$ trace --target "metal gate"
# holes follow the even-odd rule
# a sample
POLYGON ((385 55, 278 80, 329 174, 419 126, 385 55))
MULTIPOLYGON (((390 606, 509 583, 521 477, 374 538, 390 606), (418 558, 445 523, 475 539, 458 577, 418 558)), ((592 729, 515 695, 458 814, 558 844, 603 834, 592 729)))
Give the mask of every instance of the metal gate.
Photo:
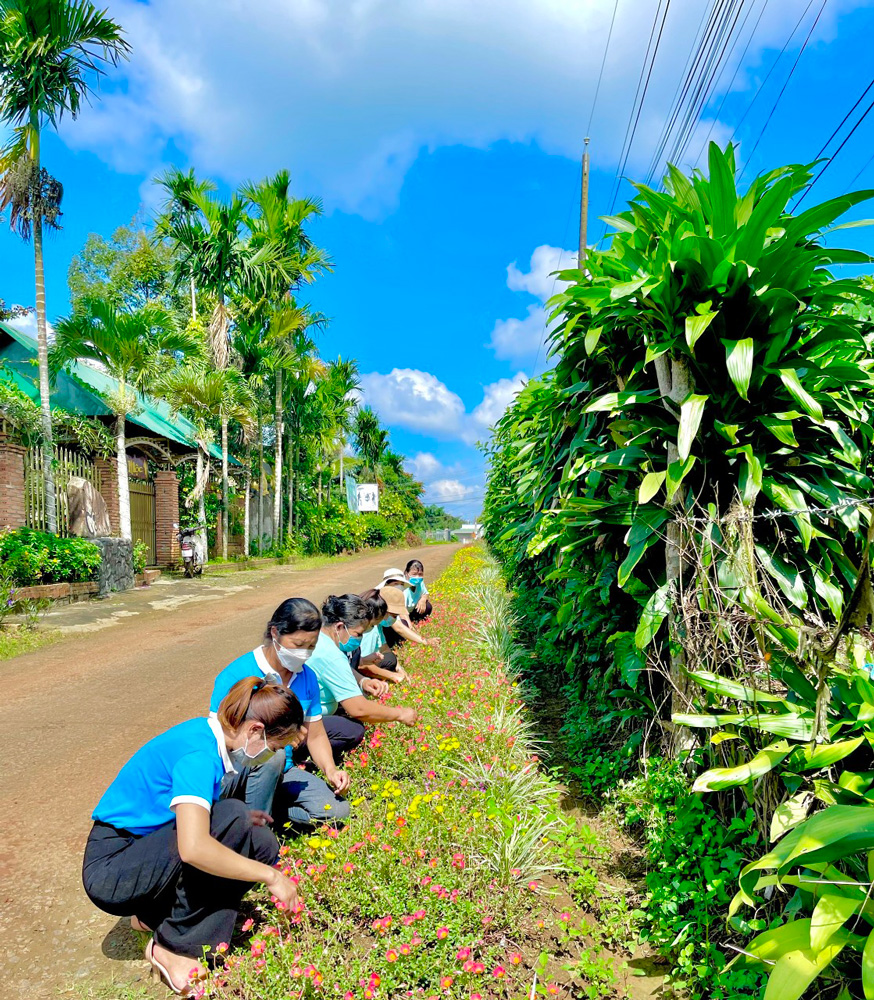
POLYGON ((155 484, 150 481, 131 479, 129 482, 132 536, 133 541, 141 540, 146 546, 146 564, 153 567, 156 563, 156 519, 155 484))

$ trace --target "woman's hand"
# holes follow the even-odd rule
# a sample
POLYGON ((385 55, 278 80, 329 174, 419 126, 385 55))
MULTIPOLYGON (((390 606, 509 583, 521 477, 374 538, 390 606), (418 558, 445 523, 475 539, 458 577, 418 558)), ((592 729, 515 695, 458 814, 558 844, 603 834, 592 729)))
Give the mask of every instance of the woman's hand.
POLYGON ((283 908, 291 912, 295 911, 298 906, 300 899, 296 884, 275 869, 274 874, 265 884, 272 895, 283 908))
POLYGON ((432 637, 424 639, 424 644, 428 646, 435 646, 435 647, 440 645, 440 639, 437 637, 432 637))
POLYGON ((377 698, 381 698, 388 693, 389 687, 387 682, 373 678, 366 678, 360 684, 361 690, 365 693, 377 698))
POLYGON ((399 709, 398 721, 408 726, 414 726, 418 718, 418 714, 416 710, 410 707, 403 707, 399 709))
POLYGON ((272 825, 274 821, 272 816, 264 810, 251 810, 249 814, 251 822, 255 826, 261 826, 272 825))
POLYGON ((420 598, 415 607, 415 610, 420 614, 424 614, 427 607, 427 598, 424 596, 420 598))
POLYGON ((337 794, 343 794, 348 791, 351 783, 350 777, 345 770, 335 769, 326 775, 327 780, 334 789, 337 794))

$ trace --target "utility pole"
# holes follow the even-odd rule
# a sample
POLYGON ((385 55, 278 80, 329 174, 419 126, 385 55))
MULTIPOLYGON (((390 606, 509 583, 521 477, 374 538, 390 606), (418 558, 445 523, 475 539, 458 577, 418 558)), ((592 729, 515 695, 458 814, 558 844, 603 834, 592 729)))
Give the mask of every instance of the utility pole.
POLYGON ((590 139, 586 137, 584 141, 584 150, 582 161, 581 198, 578 261, 579 270, 583 270, 587 254, 587 225, 589 182, 589 155, 588 148, 590 139))

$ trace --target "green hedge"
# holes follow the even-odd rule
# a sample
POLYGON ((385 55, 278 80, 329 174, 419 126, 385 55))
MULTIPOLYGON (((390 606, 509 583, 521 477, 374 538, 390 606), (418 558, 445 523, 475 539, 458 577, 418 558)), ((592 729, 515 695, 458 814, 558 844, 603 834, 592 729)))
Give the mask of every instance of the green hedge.
POLYGON ((12 531, 0 531, 0 565, 13 583, 23 586, 63 582, 82 582, 96 579, 101 561, 100 549, 92 542, 79 538, 61 538, 45 532, 25 528, 12 531))

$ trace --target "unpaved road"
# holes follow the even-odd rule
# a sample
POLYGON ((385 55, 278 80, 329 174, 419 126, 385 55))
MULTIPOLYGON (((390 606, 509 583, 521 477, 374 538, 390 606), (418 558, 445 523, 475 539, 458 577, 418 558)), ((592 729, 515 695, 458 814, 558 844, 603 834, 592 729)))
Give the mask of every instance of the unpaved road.
POLYGON ((2 1000, 41 1000, 68 995, 73 985, 109 980, 129 981, 144 977, 145 967, 137 941, 124 922, 96 910, 84 894, 80 879, 81 858, 93 807, 122 764, 148 739, 178 722, 206 711, 213 677, 234 658, 256 645, 271 611, 288 596, 305 596, 319 604, 329 593, 360 592, 375 585, 388 565, 404 565, 409 558, 422 558, 432 581, 449 564, 458 544, 366 555, 311 571, 279 567, 153 589, 154 596, 138 591, 108 626, 79 627, 54 646, 0 664, 0 983, 2 1000), (196 586, 202 583, 207 600, 198 600, 196 586))

